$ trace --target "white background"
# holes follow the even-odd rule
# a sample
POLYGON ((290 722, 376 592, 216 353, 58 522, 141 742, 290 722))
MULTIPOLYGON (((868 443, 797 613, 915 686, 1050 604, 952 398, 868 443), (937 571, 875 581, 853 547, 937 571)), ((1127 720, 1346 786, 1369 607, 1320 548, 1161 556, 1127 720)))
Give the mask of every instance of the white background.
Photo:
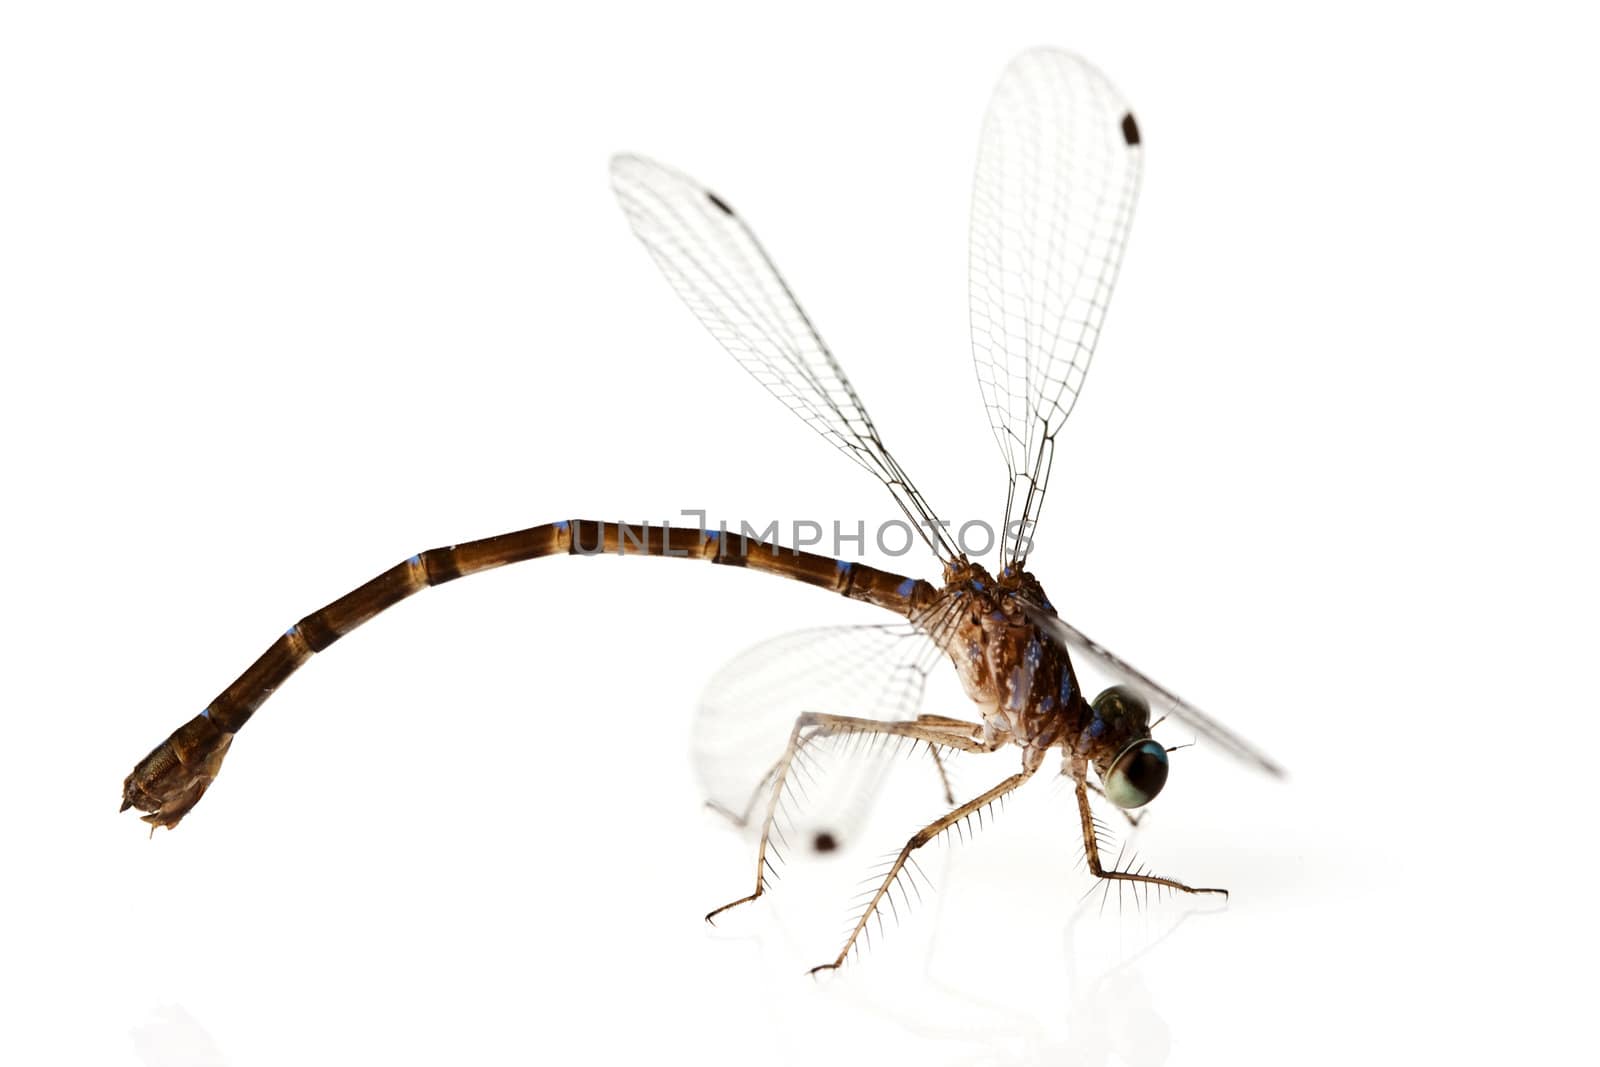
MULTIPOLYGON (((1278 1062, 1574 1056, 1591 1042, 1593 923, 1596 259, 1593 27, 1532 6, 1492 15, 1461 5, 1182 5, 463 7, 316 5, 15 5, 0 22, 0 439, 5 517, 0 1058, 9 1063, 595 1062, 674 1055, 696 1063, 1278 1062), (1078 49, 1111 75, 1137 109, 1148 149, 1140 212, 1093 373, 1059 451, 1035 565, 1064 615, 1265 746, 1292 774, 1271 784, 1201 748, 1183 751, 1138 846, 1158 870, 1234 890, 1228 909, 1088 907, 1070 812, 1050 789, 929 869, 949 890, 831 983, 803 977, 838 944, 784 915, 846 917, 846 895, 788 887, 711 933, 701 913, 746 890, 752 853, 701 808, 686 751, 698 687, 735 650, 790 627, 876 618, 866 608, 753 575, 657 560, 543 561, 431 591, 379 618, 307 666, 242 733, 215 788, 178 830, 154 835, 115 806, 132 762, 199 709, 289 623, 414 551, 564 517, 886 518, 892 506, 873 483, 761 395, 677 304, 616 211, 604 174, 610 152, 644 150, 707 180, 751 219, 845 363, 894 451, 945 515, 997 511, 1001 474, 966 356, 966 191, 988 88, 1013 52, 1041 43, 1078 49)), ((1010 753, 968 767, 982 786, 1015 766, 1010 753)))

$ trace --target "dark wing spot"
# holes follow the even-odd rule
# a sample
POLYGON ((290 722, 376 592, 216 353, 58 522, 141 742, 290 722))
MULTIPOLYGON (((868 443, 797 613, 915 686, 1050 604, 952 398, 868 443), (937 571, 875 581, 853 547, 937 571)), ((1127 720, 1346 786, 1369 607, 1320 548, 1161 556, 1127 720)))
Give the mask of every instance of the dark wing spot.
POLYGON ((832 834, 826 831, 820 831, 814 836, 813 847, 816 852, 827 853, 834 851, 838 848, 838 842, 832 834))
POLYGON ((1140 132, 1133 114, 1129 112, 1124 115, 1121 124, 1121 131, 1126 144, 1130 146, 1136 146, 1141 143, 1140 132))
MULTIPOLYGON (((734 213, 731 207, 714 193, 707 191, 706 196, 712 204, 726 215, 733 217, 734 213)), ((1131 121, 1131 115, 1128 120, 1131 121)))

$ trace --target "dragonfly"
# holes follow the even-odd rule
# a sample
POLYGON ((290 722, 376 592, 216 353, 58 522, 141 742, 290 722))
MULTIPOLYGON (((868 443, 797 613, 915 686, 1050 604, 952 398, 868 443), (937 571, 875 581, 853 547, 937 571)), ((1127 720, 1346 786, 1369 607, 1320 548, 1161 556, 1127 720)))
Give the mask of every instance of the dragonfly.
MULTIPOLYGON (((751 891, 705 916, 708 920, 768 893, 783 840, 783 821, 818 746, 850 740, 926 747, 940 768, 947 810, 915 831, 872 885, 838 954, 814 970, 843 966, 915 868, 917 851, 983 813, 1031 779, 1059 749, 1061 774, 1073 783, 1087 869, 1099 882, 1190 894, 1220 893, 1101 856, 1106 827, 1090 806, 1095 793, 1135 821, 1168 781, 1171 748, 1153 739, 1152 706, 1255 770, 1281 777, 1283 768, 1212 717, 1172 693, 1061 617, 1028 566, 1061 428, 1075 406, 1101 330, 1132 220, 1142 169, 1142 137, 1132 111, 1102 72, 1072 53, 1036 48, 1007 65, 984 116, 972 201, 969 259, 971 341, 980 396, 1008 475, 993 569, 967 553, 885 445, 852 384, 743 216, 726 199, 669 166, 632 154, 612 159, 611 184, 631 228, 683 301, 738 363, 805 423, 882 483, 941 568, 939 584, 725 530, 568 519, 415 554, 295 623, 214 700, 140 761, 124 781, 122 809, 137 808, 151 828, 176 826, 208 791, 237 732, 298 667, 374 616, 427 587, 530 559, 605 553, 694 559, 776 575, 885 609, 897 622, 800 631, 754 647, 712 678, 696 721, 702 771, 713 805, 760 832, 751 891), (957 800, 942 761, 955 753, 991 753, 1013 746, 1021 751, 1018 769, 977 795, 957 800), (931 670, 950 662, 974 708, 965 718, 920 711, 923 686, 931 670), (1080 687, 1073 658, 1092 663, 1115 683, 1091 699, 1080 687)), ((814 847, 830 848, 830 834, 817 834, 814 847)))

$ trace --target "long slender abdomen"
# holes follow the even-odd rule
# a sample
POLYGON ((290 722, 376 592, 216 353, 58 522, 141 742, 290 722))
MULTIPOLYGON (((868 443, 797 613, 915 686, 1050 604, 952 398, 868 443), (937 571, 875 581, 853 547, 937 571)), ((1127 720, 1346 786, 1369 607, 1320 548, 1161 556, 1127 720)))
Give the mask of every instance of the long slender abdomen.
POLYGON ((513 563, 555 555, 642 555, 697 559, 771 573, 879 606, 905 617, 914 617, 937 598, 932 585, 866 566, 717 531, 570 519, 416 554, 298 621, 203 710, 148 755, 125 780, 123 808, 138 807, 152 824, 172 826, 196 803, 215 774, 232 736, 299 666, 363 623, 424 588, 513 563))
POLYGON ((571 519, 416 554, 306 617, 293 626, 201 713, 224 731, 236 732, 288 676, 313 655, 391 606, 428 587, 517 562, 557 555, 638 555, 696 559, 771 573, 879 606, 907 617, 934 597, 931 585, 865 566, 715 531, 571 519))

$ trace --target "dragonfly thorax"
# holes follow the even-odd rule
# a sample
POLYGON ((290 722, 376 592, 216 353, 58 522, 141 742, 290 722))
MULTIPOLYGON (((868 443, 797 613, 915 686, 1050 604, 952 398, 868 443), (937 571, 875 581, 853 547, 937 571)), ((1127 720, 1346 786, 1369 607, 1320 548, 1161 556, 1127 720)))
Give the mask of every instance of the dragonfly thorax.
POLYGON ((982 708, 986 731, 990 737, 1012 741, 1028 749, 1041 750, 1060 745, 1073 746, 1091 709, 1079 691, 1067 651, 1049 639, 1029 618, 1025 606, 1049 605, 1037 581, 1024 571, 1006 571, 996 580, 980 565, 963 561, 947 568, 944 598, 951 608, 949 632, 943 641, 970 698, 982 708))
POLYGON ((980 565, 962 561, 947 567, 943 600, 952 621, 944 642, 968 694, 980 708, 989 739, 1014 742, 1030 752, 1024 761, 1034 765, 1046 748, 1065 748, 1069 765, 1093 765, 1113 803, 1125 808, 1140 807, 1152 800, 1166 782, 1166 750, 1151 740, 1149 704, 1134 690, 1116 685, 1089 701, 1082 693, 1066 648, 1049 637, 1030 616, 1030 610, 1055 611, 1035 578, 1025 571, 1008 569, 996 580, 980 565))

